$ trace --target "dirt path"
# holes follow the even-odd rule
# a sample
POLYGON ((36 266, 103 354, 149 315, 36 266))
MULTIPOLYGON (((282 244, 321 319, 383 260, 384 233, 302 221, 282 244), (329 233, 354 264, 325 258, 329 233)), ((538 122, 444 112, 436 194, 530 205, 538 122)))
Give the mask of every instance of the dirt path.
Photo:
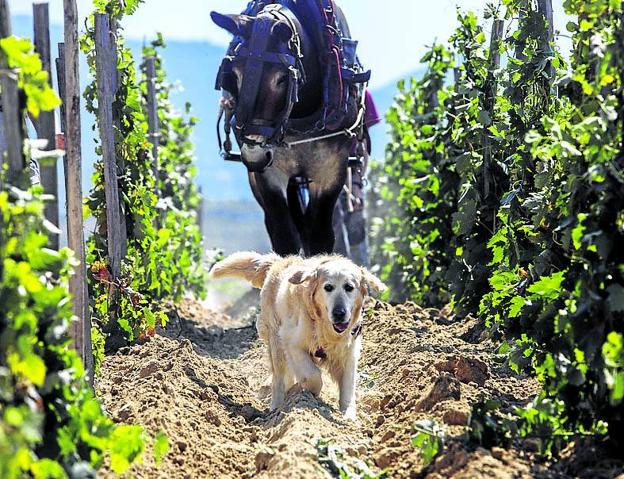
MULTIPOLYGON (((182 329, 173 320, 168 329, 145 344, 127 348, 106 360, 97 388, 110 414, 120 422, 143 424, 150 433, 166 431, 172 449, 158 469, 148 456, 143 464, 132 469, 132 478, 309 478, 340 477, 330 471, 332 464, 343 462, 363 476, 367 463, 374 474, 386 469, 390 478, 435 477, 566 477, 565 473, 530 465, 533 461, 522 451, 468 449, 462 440, 471 405, 481 398, 498 398, 509 407, 525 404, 538 391, 534 381, 517 376, 497 361, 491 342, 482 341, 475 321, 454 322, 437 311, 425 311, 411 304, 394 307, 374 301, 367 316, 358 390, 358 423, 344 421, 338 411, 334 387, 325 388, 320 400, 304 392, 291 395, 283 411, 268 412, 266 402, 257 398, 267 376, 263 347, 257 340, 251 317, 236 322, 224 314, 204 310, 191 302, 181 307, 182 329), (445 454, 425 470, 418 450, 411 445, 414 421, 434 418, 448 433, 445 454), (331 442, 328 450, 319 455, 319 440, 331 442), (327 452, 335 458, 324 466, 319 459, 327 452)), ((592 469, 588 477, 601 477, 592 469)))

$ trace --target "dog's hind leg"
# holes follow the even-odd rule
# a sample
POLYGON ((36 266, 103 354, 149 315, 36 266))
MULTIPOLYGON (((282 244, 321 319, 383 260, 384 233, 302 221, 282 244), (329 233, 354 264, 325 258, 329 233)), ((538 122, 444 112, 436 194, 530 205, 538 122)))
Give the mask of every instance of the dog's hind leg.
POLYGON ((271 409, 273 410, 282 406, 284 402, 286 390, 285 380, 287 365, 284 355, 279 345, 276 340, 271 340, 268 346, 271 365, 271 371, 272 375, 271 380, 271 409))

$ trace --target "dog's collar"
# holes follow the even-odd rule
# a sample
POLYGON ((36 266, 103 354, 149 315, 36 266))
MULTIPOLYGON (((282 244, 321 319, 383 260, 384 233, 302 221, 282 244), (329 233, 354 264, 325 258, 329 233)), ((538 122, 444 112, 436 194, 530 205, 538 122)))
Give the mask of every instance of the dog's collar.
POLYGON ((327 358, 327 354, 324 348, 320 346, 319 346, 314 354, 314 357, 321 359, 325 359, 327 358))
POLYGON ((361 322, 355 325, 351 333, 353 337, 357 337, 362 334, 363 327, 363 323, 361 322))

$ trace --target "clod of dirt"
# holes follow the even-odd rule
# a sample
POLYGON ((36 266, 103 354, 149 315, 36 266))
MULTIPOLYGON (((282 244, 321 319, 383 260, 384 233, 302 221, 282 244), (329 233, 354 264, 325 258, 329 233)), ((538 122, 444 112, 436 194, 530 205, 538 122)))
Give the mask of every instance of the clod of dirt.
POLYGON ((142 367, 139 373, 140 378, 145 378, 155 373, 159 370, 160 366, 158 362, 156 361, 151 361, 146 364, 146 365, 142 367))
POLYGON ((441 374, 436 380, 424 399, 417 405, 417 409, 423 411, 430 411, 438 404, 447 400, 459 400, 461 397, 461 387, 459 382, 456 378, 449 374, 441 374))
POLYGON ((124 404, 118 411, 115 418, 117 422, 127 422, 129 418, 134 416, 134 410, 131 404, 124 404))
POLYGON ((464 411, 456 409, 447 410, 443 415, 443 419, 444 423, 448 425, 461 426, 467 426, 468 424, 470 413, 469 411, 464 411))
POLYGON ((276 454, 274 450, 270 448, 266 448, 256 454, 255 460, 256 472, 260 472, 268 469, 270 461, 276 454))
POLYGON ((476 358, 457 357, 434 365, 439 372, 447 372, 452 374, 462 382, 468 384, 472 382, 476 383, 479 386, 484 386, 490 375, 489 368, 486 363, 476 358))

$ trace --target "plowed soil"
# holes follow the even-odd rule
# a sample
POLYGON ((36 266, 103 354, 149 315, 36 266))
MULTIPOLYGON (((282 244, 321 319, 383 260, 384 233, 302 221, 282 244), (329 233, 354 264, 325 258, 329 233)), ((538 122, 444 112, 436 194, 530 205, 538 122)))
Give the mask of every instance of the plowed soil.
POLYGON ((171 321, 167 329, 143 344, 123 349, 106 360, 96 388, 110 415, 118 422, 143 425, 150 435, 164 430, 172 448, 158 468, 148 450, 142 464, 134 466, 128 477, 147 478, 284 478, 288 479, 340 477, 337 469, 342 463, 352 471, 352 477, 373 477, 385 471, 388 478, 441 478, 616 477, 622 470, 617 462, 597 461, 597 453, 586 447, 569 452, 568 459, 552 464, 539 464, 527 447, 482 449, 469 445, 464 436, 472 405, 483 399, 498 399, 508 408, 526 405, 539 390, 534 380, 514 374, 495 353, 496 348, 473 319, 457 321, 440 311, 422 309, 413 304, 394 306, 372 300, 367 313, 358 387, 358 421, 344 421, 337 409, 337 394, 328 377, 322 394, 318 399, 306 392, 292 391, 283 410, 269 412, 266 396, 267 370, 264 347, 258 340, 253 326, 254 314, 235 319, 188 301, 179 310, 181 321, 171 321), (411 444, 416 420, 435 420, 446 434, 444 452, 427 468, 418 449, 411 444))

